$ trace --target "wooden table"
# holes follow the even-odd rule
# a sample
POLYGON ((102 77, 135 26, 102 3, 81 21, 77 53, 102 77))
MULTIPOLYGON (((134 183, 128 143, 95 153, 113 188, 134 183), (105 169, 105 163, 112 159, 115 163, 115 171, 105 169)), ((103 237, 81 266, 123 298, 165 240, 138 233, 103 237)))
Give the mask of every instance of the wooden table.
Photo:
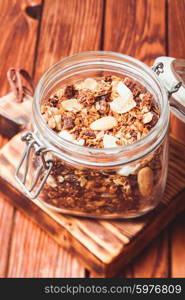
MULTIPOLYGON (((151 65, 157 56, 166 55, 178 57, 185 57, 185 0, 64 0, 8 0, 4 1, 0 0, 1 19, 0 34, 1 38, 0 49, 1 56, 0 73, 1 96, 9 90, 6 78, 6 72, 9 67, 23 67, 32 74, 36 83, 45 70, 54 63, 62 58, 74 53, 90 50, 108 50, 121 52, 138 58, 151 65)), ((61 248, 43 231, 12 206, 5 199, 0 199, 0 277, 87 277, 92 276, 74 258, 61 248)), ((176 218, 175 222, 166 228, 153 243, 122 272, 122 277, 185 277, 185 214, 176 218)), ((6 144, 6 140, 0 136, 0 145, 6 144)))

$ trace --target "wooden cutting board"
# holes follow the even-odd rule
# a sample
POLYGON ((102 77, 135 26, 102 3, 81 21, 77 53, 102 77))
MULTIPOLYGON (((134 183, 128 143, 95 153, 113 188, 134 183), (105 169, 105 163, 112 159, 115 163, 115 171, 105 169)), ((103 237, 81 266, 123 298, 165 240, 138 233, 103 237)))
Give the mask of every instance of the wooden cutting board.
POLYGON ((0 194, 3 194, 11 203, 24 212, 32 219, 38 223, 58 243, 77 257, 83 265, 91 271, 95 276, 102 277, 110 277, 114 276, 142 250, 173 218, 179 213, 185 209, 185 158, 184 160, 185 146, 170 138, 170 154, 168 178, 166 189, 163 199, 157 208, 150 213, 140 218, 129 220, 115 220, 117 221, 93 220, 62 215, 54 212, 49 209, 37 199, 32 201, 24 195, 20 190, 14 178, 15 169, 19 160, 24 146, 20 139, 21 133, 18 133, 0 150, 0 194))

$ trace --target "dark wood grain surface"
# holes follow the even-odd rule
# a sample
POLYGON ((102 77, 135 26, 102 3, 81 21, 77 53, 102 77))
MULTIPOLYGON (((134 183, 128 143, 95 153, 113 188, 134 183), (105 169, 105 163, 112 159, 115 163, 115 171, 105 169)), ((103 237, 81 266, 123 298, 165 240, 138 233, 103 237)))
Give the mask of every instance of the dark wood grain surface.
MULTIPOLYGON (((18 0, 4 1, 0 0, 1 19, 0 33, 2 38, 0 48, 1 57, 0 74, 1 95, 9 91, 6 79, 6 72, 10 66, 23 67, 33 74, 36 83, 44 71, 52 64, 62 58, 74 53, 89 50, 103 49, 122 52, 136 57, 149 64, 159 55, 169 55, 177 57, 185 57, 185 0, 158 1, 154 0, 65 0, 41 1, 18 0)), ((58 246, 37 226, 30 221, 20 212, 14 209, 8 202, 1 198, 0 205, 0 278, 5 276, 12 277, 83 277, 87 275, 83 267, 70 255, 58 246)), ((185 276, 185 265, 181 263, 185 260, 184 250, 184 214, 169 227, 138 257, 123 272, 123 276, 130 277, 165 277, 169 276, 176 277, 185 276)), ((177 132, 180 125, 173 117, 173 122, 177 132)), ((1 136, 0 140, 1 145, 6 142, 1 136)))
MULTIPOLYGON (((1 24, 0 29, 0 36, 3 37, 0 44, 1 63, 0 66, 0 94, 2 96, 9 91, 6 75, 7 70, 11 67, 22 67, 32 73, 33 69, 35 49, 38 29, 38 21, 31 18, 26 15, 25 10, 26 7, 31 5, 32 1, 13 1, 9 0, 7 1, 0 1, 0 6, 1 16, 0 20, 1 24)), ((10 258, 11 246, 12 241, 14 241, 13 236, 15 216, 15 209, 11 206, 2 198, 0 202, 0 251, 1 255, 0 260, 0 277, 8 276, 9 262, 10 258)), ((0 141, 2 146, 5 141, 1 138, 0 141)))
MULTIPOLYGON (((108 0, 107 5, 106 12, 105 29, 104 46, 106 50, 117 51, 133 56, 151 65, 157 56, 166 55, 167 42, 166 39, 166 27, 165 23, 166 17, 165 0, 159 1, 151 0, 153 1, 134 0, 118 1, 116 6, 114 0, 108 0)), ((139 258, 124 271, 124 276, 129 277, 160 277, 168 274, 168 233, 166 230, 139 258), (160 259, 159 260, 159 254, 160 252, 160 259)))
POLYGON ((53 0, 55 1, 45 0, 43 9, 42 20, 37 52, 36 71, 36 82, 44 72, 53 64, 65 57, 72 54, 84 51, 97 50, 100 48, 102 28, 103 5, 104 1, 100 0, 53 0))
MULTIPOLYGON (((173 0, 168 7, 168 55, 174 57, 181 58, 185 58, 185 1, 181 0, 173 0)), ((185 260, 185 214, 183 214, 170 226, 170 231, 171 259, 171 277, 185 277, 185 267, 183 263, 185 260)), ((180 140, 184 142, 185 140, 185 126, 174 116, 172 116, 171 127, 172 134, 176 136, 180 140)))

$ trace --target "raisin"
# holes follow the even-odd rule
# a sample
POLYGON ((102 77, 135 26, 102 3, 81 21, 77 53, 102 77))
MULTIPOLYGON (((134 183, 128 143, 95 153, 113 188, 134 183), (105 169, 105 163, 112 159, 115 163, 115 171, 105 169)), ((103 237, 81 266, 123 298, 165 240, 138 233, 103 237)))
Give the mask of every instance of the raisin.
POLYGON ((74 175, 70 174, 66 176, 65 177, 65 181, 69 183, 73 183, 73 184, 78 182, 77 177, 74 175))
POLYGON ((71 129, 75 126, 73 118, 69 117, 65 117, 67 118, 64 118, 64 129, 71 129))
POLYGON ((95 101, 97 102, 102 101, 108 101, 110 96, 110 93, 107 94, 106 94, 99 96, 95 97, 95 101))
MULTIPOLYGON (((78 181, 78 177, 77 177, 74 175, 70 174, 65 176, 65 181, 70 185, 72 185, 76 187, 80 185, 80 183, 78 181)), ((73 194, 77 192, 75 191, 74 189, 73 194)))
POLYGON ((86 136, 90 138, 95 138, 96 136, 94 132, 90 130, 88 131, 87 131, 83 134, 86 136))
POLYGON ((112 77, 110 76, 106 76, 104 80, 106 82, 112 82, 112 77))
POLYGON ((50 104, 52 107, 56 107, 59 101, 58 97, 57 96, 53 96, 53 97, 49 99, 50 103, 50 104))
POLYGON ((73 85, 68 85, 65 90, 64 95, 65 97, 69 99, 73 97, 77 94, 77 89, 76 91, 73 85))
POLYGON ((137 138, 137 133, 135 131, 131 131, 130 133, 133 138, 137 138))

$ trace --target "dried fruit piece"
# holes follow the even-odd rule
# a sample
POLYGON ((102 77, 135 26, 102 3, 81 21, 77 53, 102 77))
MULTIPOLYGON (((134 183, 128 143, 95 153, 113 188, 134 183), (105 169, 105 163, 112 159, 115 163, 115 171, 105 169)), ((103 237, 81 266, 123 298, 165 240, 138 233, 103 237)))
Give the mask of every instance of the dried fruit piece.
POLYGON ((103 144, 104 148, 108 148, 117 147, 118 145, 116 144, 117 138, 114 136, 105 134, 103 138, 103 144))
POLYGON ((56 107, 59 101, 59 99, 55 94, 54 96, 50 98, 50 101, 51 107, 56 107))
POLYGON ((89 138, 93 138, 92 139, 96 137, 95 133, 93 132, 95 131, 89 130, 87 131, 85 131, 84 136, 89 138))
POLYGON ((117 121, 114 117, 110 116, 105 116, 107 117, 103 117, 97 120, 92 123, 91 122, 90 128, 93 130, 107 130, 111 129, 116 126, 117 126, 117 121))
POLYGON ((64 129, 71 129, 75 126, 73 118, 69 117, 65 117, 67 118, 64 118, 64 129))
POLYGON ((106 94, 105 94, 98 96, 96 96, 95 99, 96 102, 103 101, 108 101, 110 96, 110 93, 106 94))
POLYGON ((106 76, 104 80, 106 81, 104 82, 110 82, 111 84, 112 80, 112 76, 110 75, 108 76, 106 76))
POLYGON ((149 167, 145 167, 140 170, 139 169, 138 176, 138 184, 140 193, 144 196, 149 196, 151 194, 153 186, 153 172, 151 168, 149 167))
POLYGON ((75 89, 73 85, 68 85, 65 90, 64 95, 65 97, 69 99, 74 97, 77 91, 75 89))
POLYGON ((143 123, 146 124, 152 121, 153 115, 151 112, 148 112, 144 114, 143 117, 143 123))
POLYGON ((72 111, 77 112, 81 110, 82 109, 82 105, 79 103, 78 103, 77 99, 73 98, 73 99, 63 101, 61 104, 64 109, 68 111, 72 111))
POLYGON ((95 106, 97 111, 99 111, 99 112, 104 114, 107 113, 108 113, 109 107, 108 103, 104 100, 100 100, 98 103, 97 101, 95 106))

